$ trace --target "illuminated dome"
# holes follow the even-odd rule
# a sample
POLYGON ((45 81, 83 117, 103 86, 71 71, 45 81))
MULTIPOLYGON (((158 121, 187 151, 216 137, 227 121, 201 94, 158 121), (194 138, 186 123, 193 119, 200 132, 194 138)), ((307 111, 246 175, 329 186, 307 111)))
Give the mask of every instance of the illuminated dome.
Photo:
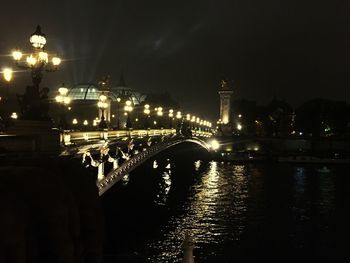
POLYGON ((146 96, 135 90, 129 87, 128 86, 125 82, 123 72, 122 72, 120 76, 119 82, 116 86, 112 86, 110 90, 112 94, 116 96, 116 98, 118 97, 128 99, 132 101, 133 103, 133 105, 138 105, 140 104, 145 100, 146 96))
POLYGON ((134 105, 138 105, 142 103, 145 100, 146 96, 137 91, 127 87, 116 86, 111 88, 111 92, 109 93, 113 94, 110 96, 112 100, 114 100, 113 97, 118 98, 116 97, 124 98, 128 99, 132 101, 134 105))
POLYGON ((68 96, 72 99, 70 100, 98 100, 99 98, 100 93, 96 85, 92 84, 79 84, 70 89, 70 91, 68 92, 68 96))
MULTIPOLYGON (((92 84, 86 83, 88 84, 79 84, 70 89, 67 95, 71 98, 72 101, 83 100, 85 101, 88 100, 98 101, 101 93, 97 85, 96 84, 92 84)), ((120 85, 124 83, 118 83, 118 85, 111 87, 108 93, 108 97, 113 101, 116 101, 118 97, 124 99, 128 99, 133 101, 133 105, 139 105, 145 100, 146 96, 135 90, 130 88, 125 85, 120 85)))
MULTIPOLYGON (((128 101, 132 101, 132 106, 138 106, 145 100, 146 96, 135 90, 127 86, 124 81, 123 76, 121 76, 119 83, 116 85, 103 85, 101 80, 99 84, 91 83, 82 83, 72 86, 68 91, 67 96, 70 100, 69 106, 67 107, 66 116, 69 121, 73 125, 83 125, 83 123, 96 124, 96 120, 100 120, 102 115, 101 107, 99 107, 100 98, 103 93, 106 97, 106 106, 103 111, 103 115, 105 119, 111 127, 125 127, 127 117, 124 114, 124 107, 128 101)), ((56 110, 58 116, 60 115, 61 110, 58 106, 56 110)), ((58 91, 52 94, 56 96, 58 91)))

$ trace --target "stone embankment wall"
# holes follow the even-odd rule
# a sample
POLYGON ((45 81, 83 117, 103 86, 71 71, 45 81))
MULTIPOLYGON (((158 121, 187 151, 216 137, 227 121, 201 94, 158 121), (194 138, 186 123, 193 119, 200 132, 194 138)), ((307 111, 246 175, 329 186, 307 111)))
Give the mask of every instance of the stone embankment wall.
POLYGON ((103 245, 104 235, 103 216, 93 175, 80 165, 78 161, 64 160, 56 158, 48 159, 39 158, 31 159, 22 158, 15 160, 1 161, 0 168, 0 262, 46 262, 69 263, 87 262, 96 263, 102 262, 103 256, 103 245))

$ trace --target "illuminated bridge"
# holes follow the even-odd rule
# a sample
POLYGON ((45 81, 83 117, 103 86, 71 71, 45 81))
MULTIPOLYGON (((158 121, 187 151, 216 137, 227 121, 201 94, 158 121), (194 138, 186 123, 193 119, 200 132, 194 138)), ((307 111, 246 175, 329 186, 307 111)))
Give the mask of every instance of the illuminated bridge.
POLYGON ((160 130, 145 130, 123 131, 87 132, 76 132, 66 133, 61 135, 61 142, 65 145, 65 149, 60 155, 73 154, 82 157, 82 162, 88 167, 92 166, 97 168, 97 186, 99 191, 99 195, 103 194, 115 184, 137 167, 157 154, 176 145, 183 143, 193 143, 202 147, 209 152, 211 146, 207 143, 212 134, 208 132, 194 131, 192 137, 177 134, 175 129, 162 129, 160 130), (106 163, 111 163, 111 167, 108 170, 106 163))

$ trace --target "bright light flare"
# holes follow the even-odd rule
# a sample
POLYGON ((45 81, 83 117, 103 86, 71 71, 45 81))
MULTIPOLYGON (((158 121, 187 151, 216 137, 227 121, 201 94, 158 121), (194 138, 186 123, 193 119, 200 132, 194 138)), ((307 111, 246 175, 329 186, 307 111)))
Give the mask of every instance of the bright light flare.
POLYGON ((51 61, 53 62, 51 63, 55 66, 57 66, 61 63, 61 59, 58 57, 53 57, 51 61))
POLYGON ((213 139, 210 143, 210 147, 214 150, 216 150, 220 148, 220 145, 218 141, 214 139, 214 141, 213 139))
POLYGON ((109 105, 105 102, 101 101, 99 101, 97 105, 98 105, 98 108, 106 109, 108 106, 109 105))
POLYGON ((64 87, 60 87, 58 90, 58 92, 61 93, 59 94, 63 96, 67 95, 68 91, 68 88, 64 87))
POLYGON ((155 110, 157 111, 157 115, 159 116, 163 116, 163 108, 161 107, 159 107, 155 110))
POLYGON ((63 96, 57 95, 55 98, 56 102, 58 103, 62 103, 63 101, 63 96))
POLYGON ((46 42, 46 38, 42 35, 37 35, 35 34, 30 37, 30 43, 31 43, 33 47, 38 48, 43 48, 45 46, 46 42))
POLYGON ((170 109, 169 111, 169 115, 168 115, 171 119, 173 116, 173 109, 170 109))
POLYGON ((47 63, 48 61, 48 53, 41 51, 43 52, 39 52, 38 57, 39 55, 39 60, 44 62, 47 63))
POLYGON ((71 100, 71 98, 69 97, 65 97, 64 96, 63 103, 67 105, 70 104, 71 100))
POLYGON ((181 111, 178 111, 176 114, 176 118, 179 119, 183 118, 182 117, 182 115, 181 111))
POLYGON ((11 81, 13 74, 13 72, 11 68, 4 68, 3 71, 3 76, 6 81, 9 82, 11 81))
POLYGON ((22 52, 18 50, 14 50, 12 53, 12 55, 14 60, 19 61, 22 57, 23 56, 22 52))
POLYGON ((18 119, 18 116, 16 112, 13 112, 10 117, 13 119, 18 119))
POLYGON ((104 102, 108 99, 107 98, 106 96, 102 94, 102 95, 99 96, 100 101, 104 102))
POLYGON ((29 56, 27 56, 26 61, 30 66, 34 66, 37 62, 37 59, 31 55, 29 56))

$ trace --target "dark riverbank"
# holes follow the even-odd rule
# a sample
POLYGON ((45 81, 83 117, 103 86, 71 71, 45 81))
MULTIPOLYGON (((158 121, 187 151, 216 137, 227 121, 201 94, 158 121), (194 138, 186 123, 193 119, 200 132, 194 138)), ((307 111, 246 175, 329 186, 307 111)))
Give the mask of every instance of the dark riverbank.
POLYGON ((2 160, 0 171, 0 201, 1 205, 0 230, 1 235, 0 246, 0 262, 60 262, 64 263, 89 262, 97 263, 102 261, 103 256, 104 222, 97 191, 92 175, 80 165, 80 160, 72 160, 52 158, 23 158, 14 160, 2 160))

